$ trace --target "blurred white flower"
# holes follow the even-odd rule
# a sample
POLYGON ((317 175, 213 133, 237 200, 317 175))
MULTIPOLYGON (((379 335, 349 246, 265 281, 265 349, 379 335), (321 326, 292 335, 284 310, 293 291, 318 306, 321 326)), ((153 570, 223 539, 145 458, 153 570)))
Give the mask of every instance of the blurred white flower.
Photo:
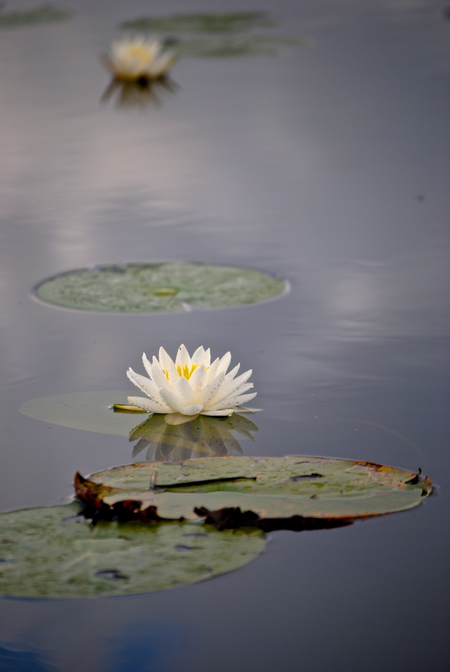
POLYGON ((228 416, 236 411, 249 412, 260 409, 251 409, 241 405, 255 397, 256 393, 245 393, 254 386, 248 381, 252 373, 251 369, 236 378, 240 366, 239 364, 227 373, 231 358, 229 352, 211 363, 210 349, 205 350, 201 345, 191 357, 184 345, 180 345, 175 362, 161 346, 158 359, 154 356, 151 363, 144 353, 142 359, 149 378, 136 373, 130 367, 127 372, 129 380, 150 398, 128 396, 129 403, 150 413, 169 414, 177 413, 183 416, 205 415, 216 416, 228 416))
POLYGON ((167 48, 163 41, 153 38, 135 36, 120 39, 112 43, 109 55, 102 55, 101 58, 103 63, 116 79, 129 82, 158 80, 163 77, 176 61, 177 55, 172 49, 167 48))

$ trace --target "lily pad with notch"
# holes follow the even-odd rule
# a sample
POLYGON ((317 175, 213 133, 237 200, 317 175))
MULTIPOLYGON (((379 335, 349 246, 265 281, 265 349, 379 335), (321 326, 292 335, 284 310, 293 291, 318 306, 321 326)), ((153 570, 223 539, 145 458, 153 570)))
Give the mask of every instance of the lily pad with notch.
POLYGON ((256 270, 225 265, 194 263, 178 261, 105 265, 70 271, 44 281, 38 285, 35 291, 37 297, 47 303, 66 308, 89 311, 128 313, 181 312, 196 309, 213 309, 247 305, 275 298, 288 291, 288 283, 283 279, 269 273, 256 270))
POLYGON ((431 482, 409 471, 372 463, 328 458, 298 456, 262 458, 228 456, 190 459, 179 464, 143 463, 121 466, 94 474, 87 479, 77 474, 75 480, 75 488, 78 499, 98 515, 112 518, 121 516, 124 502, 133 509, 136 516, 145 519, 147 509, 166 519, 196 520, 203 518, 223 529, 228 526, 237 527, 251 524, 264 530, 281 528, 304 529, 310 525, 324 526, 327 521, 345 521, 409 509, 419 504, 432 490, 431 482))
POLYGON ((14 511, 0 515, 1 560, 0 565, 0 594, 13 597, 40 598, 72 598, 134 594, 170 589, 205 580, 245 565, 258 555, 265 547, 264 535, 258 531, 238 531, 220 532, 210 526, 179 522, 144 524, 137 523, 101 522, 94 526, 82 517, 77 517, 79 506, 74 503, 62 506, 14 511))

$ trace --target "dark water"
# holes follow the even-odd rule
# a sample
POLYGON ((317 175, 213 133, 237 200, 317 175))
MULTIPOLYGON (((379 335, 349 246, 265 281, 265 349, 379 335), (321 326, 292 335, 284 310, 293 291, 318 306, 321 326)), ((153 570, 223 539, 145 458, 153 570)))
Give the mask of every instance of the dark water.
POLYGON ((429 474, 438 492, 418 509, 331 531, 272 534, 265 553, 241 570, 192 587, 137 597, 68 601, 1 600, 0 661, 1 670, 114 672, 123 670, 284 672, 445 670, 448 662, 449 589, 449 449, 448 380, 449 182, 448 89, 450 24, 438 0, 328 0, 319 4, 281 0, 273 11, 280 19, 279 33, 309 37, 309 47, 290 48, 277 57, 181 60, 172 71, 179 90, 162 95, 163 105, 142 110, 120 110, 99 101, 109 79, 96 58, 116 33, 119 22, 151 12, 273 9, 266 0, 219 7, 218 3, 70 0, 76 16, 69 22, 0 31, 1 133, 1 388, 2 440, 0 500, 2 510, 54 504, 70 498, 72 476, 132 461, 127 439, 59 427, 27 418, 17 411, 24 401, 41 395, 126 388, 125 368, 138 368, 141 351, 152 353, 162 344, 173 354, 182 341, 191 349, 202 343, 219 356, 230 348, 234 361, 252 369, 260 412, 256 442, 241 441, 245 455, 317 454, 382 462, 429 474), (157 259, 180 259, 236 264, 274 272, 289 278, 293 291, 279 300, 246 308, 149 316, 77 313, 45 306, 31 298, 32 287, 46 277, 85 265, 157 259))

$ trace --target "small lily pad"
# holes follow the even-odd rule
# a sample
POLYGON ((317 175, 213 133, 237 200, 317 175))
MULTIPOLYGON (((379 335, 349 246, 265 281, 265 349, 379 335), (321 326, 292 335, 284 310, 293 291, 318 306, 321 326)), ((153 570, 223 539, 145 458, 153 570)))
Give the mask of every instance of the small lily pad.
POLYGON ((104 312, 137 313, 188 311, 192 309, 216 309, 251 304, 271 299, 284 293, 288 286, 286 281, 268 273, 239 267, 174 261, 168 262, 115 265, 107 265, 71 271, 46 280, 36 288, 36 296, 50 304, 73 309, 104 312))
POLYGON ((276 22, 265 13, 257 11, 253 12, 216 13, 212 14, 204 13, 176 14, 154 17, 143 17, 121 23, 121 28, 158 33, 228 33, 244 31, 256 28, 266 28, 274 26, 276 22))
POLYGON ((182 56, 195 57, 213 57, 217 58, 230 57, 275 56, 288 47, 297 46, 307 46, 307 39, 270 35, 237 35, 239 36, 220 37, 196 39, 183 39, 176 43, 177 52, 182 56))
POLYGON ((66 20, 72 16, 72 11, 57 7, 49 4, 45 4, 37 7, 18 11, 4 11, 0 5, 0 28, 17 28, 39 24, 66 20))
POLYGON ((115 412, 111 409, 116 402, 126 407, 127 391, 86 391, 64 394, 38 397, 24 402, 20 408, 20 412, 27 416, 44 422, 71 428, 112 435, 127 436, 142 422, 142 417, 136 412, 115 412))
POLYGON ((76 516, 80 506, 74 504, 62 506, 15 511, 0 515, 0 594, 15 597, 40 598, 72 598, 134 594, 170 589, 205 580, 245 565, 259 554, 265 547, 265 540, 261 532, 219 532, 210 526, 179 522, 144 524, 136 523, 100 522, 94 527, 84 519, 76 516))
POLYGON ((294 518, 332 520, 360 518, 409 509, 419 504, 433 490, 429 479, 421 480, 418 474, 378 464, 337 459, 300 456, 262 458, 261 457, 223 457, 188 459, 178 465, 159 463, 146 463, 127 465, 96 473, 87 480, 77 476, 75 484, 77 495, 81 502, 105 512, 116 510, 119 504, 132 501, 137 511, 141 512, 149 507, 165 519, 180 518, 195 520, 202 515, 212 518, 209 514, 232 509, 254 514, 256 525, 272 520, 283 520, 294 518))

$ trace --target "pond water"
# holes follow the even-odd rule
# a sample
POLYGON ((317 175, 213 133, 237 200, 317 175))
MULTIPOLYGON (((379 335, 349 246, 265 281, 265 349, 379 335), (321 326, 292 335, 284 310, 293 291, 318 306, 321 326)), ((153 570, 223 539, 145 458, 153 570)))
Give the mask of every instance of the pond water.
MULTIPOLYGON (((22 403, 39 396, 130 389, 124 372, 130 366, 139 371, 141 353, 155 354, 161 344, 174 355, 179 344, 211 346, 214 357, 231 350, 234 362, 252 370, 259 407, 253 441, 240 440, 244 455, 307 454, 382 462, 429 475, 437 492, 417 509, 332 530, 271 533, 266 551, 243 568, 197 585, 147 595, 77 600, 0 599, 0 670, 113 672, 194 670, 282 672, 445 670, 449 655, 449 419, 448 408, 449 314, 448 91, 450 23, 439 0, 326 0, 320 3, 243 0, 232 5, 204 0, 143 1, 60 0, 58 6, 74 10, 71 20, 0 30, 2 231, 0 283, 2 437, 0 506, 2 511, 64 503, 71 498, 74 471, 86 474, 134 460, 128 438, 40 422, 18 412, 22 403), (291 292, 271 302, 221 310, 125 315, 63 310, 35 300, 32 289, 49 276, 83 267, 155 260, 183 260, 243 266, 276 274, 289 280, 291 292), (269 11, 280 23, 271 33, 303 39, 273 55, 183 58, 173 68, 174 91, 162 91, 156 104, 141 109, 117 108, 114 100, 99 102, 110 80, 97 59, 124 22, 155 12, 269 11)), ((2 8, 18 10, 41 4, 16 0, 2 8)))

